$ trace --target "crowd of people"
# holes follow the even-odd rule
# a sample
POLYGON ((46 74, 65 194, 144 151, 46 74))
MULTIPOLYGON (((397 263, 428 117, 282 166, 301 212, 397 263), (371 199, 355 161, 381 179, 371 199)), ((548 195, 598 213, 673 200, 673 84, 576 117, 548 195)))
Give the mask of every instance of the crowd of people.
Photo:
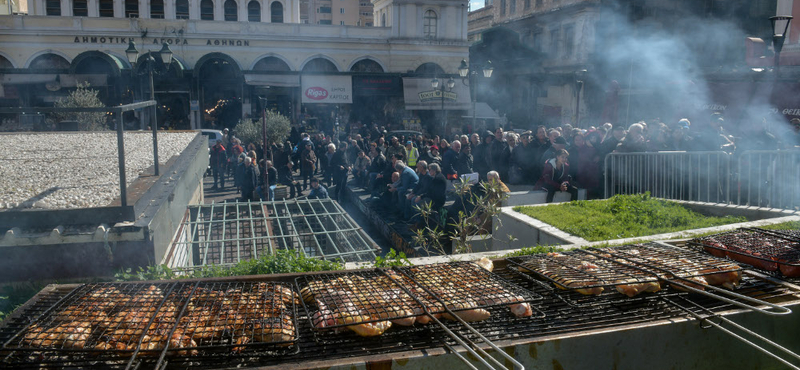
POLYGON ((800 120, 792 121, 795 129, 791 137, 776 136, 765 130, 755 130, 742 139, 727 132, 724 119, 715 113, 698 123, 683 119, 673 122, 639 122, 626 126, 606 123, 597 127, 575 128, 568 124, 552 127, 539 126, 529 131, 505 131, 501 128, 481 133, 460 134, 447 138, 436 135, 392 135, 377 125, 366 126, 340 137, 330 137, 320 133, 302 133, 295 129, 285 143, 273 143, 269 149, 269 159, 259 159, 256 154, 265 152, 252 143, 246 149, 227 129, 223 140, 211 149, 214 188, 224 188, 226 176, 233 176, 233 186, 240 190, 242 200, 273 199, 276 184, 286 185, 291 199, 300 196, 311 187, 306 197, 342 199, 351 174, 353 179, 350 185, 369 190, 373 201, 390 208, 411 223, 419 219, 416 209, 421 203, 431 203, 434 210, 444 206, 449 181, 457 181, 461 178, 497 182, 507 189, 505 184, 530 186, 529 190, 546 191, 549 203, 556 192, 568 192, 576 200, 578 188, 586 188, 589 199, 599 197, 602 191, 603 159, 610 153, 669 151, 725 151, 734 155, 739 151, 757 149, 768 150, 797 145, 800 131, 800 120))

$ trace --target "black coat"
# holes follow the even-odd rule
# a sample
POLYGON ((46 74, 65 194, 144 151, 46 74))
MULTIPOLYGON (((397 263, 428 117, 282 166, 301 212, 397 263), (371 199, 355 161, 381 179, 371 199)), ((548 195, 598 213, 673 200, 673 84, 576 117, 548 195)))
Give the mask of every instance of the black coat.
POLYGON ((241 189, 243 198, 247 199, 251 199, 253 192, 258 184, 259 171, 255 165, 249 165, 251 166, 246 166, 242 180, 241 189))
POLYGON ((430 199, 432 203, 433 209, 437 209, 443 206, 446 200, 446 193, 447 181, 442 173, 437 173, 437 175, 432 178, 430 184, 426 193, 426 198, 430 199))

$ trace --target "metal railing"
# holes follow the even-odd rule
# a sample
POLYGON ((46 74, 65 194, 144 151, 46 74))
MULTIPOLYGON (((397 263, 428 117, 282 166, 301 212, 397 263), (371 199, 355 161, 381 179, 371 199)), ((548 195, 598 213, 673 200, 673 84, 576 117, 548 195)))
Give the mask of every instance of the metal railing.
POLYGON ((800 209, 800 150, 764 150, 760 151, 745 151, 735 156, 722 152, 658 152, 612 153, 606 156, 604 162, 604 198, 619 194, 632 194, 650 192, 652 196, 667 199, 697 201, 788 209, 800 209))
POLYGON ((661 198, 722 203, 729 203, 730 197, 731 162, 728 153, 721 152, 658 152, 612 153, 606 156, 604 163, 604 185, 606 198, 618 194, 629 194, 650 192, 652 196, 661 198))
POLYGON ((800 207, 800 150, 783 150, 773 151, 759 150, 757 151, 745 151, 739 157, 737 167, 737 196, 734 200, 735 204, 765 207, 789 209, 800 207))

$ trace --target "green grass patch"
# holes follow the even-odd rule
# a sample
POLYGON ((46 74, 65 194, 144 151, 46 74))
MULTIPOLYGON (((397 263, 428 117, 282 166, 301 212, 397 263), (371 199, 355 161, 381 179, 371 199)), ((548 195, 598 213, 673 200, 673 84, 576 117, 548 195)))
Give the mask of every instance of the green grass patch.
POLYGON ((579 201, 539 207, 522 206, 513 208, 514 210, 547 223, 563 231, 590 241, 597 241, 636 237, 743 222, 748 220, 743 217, 707 217, 682 207, 679 203, 650 197, 649 193, 633 195, 617 195, 605 200, 579 201))
POLYGON ((771 230, 799 230, 800 228, 800 221, 788 221, 790 222, 785 222, 776 224, 760 226, 758 227, 761 228, 771 230))
POLYGON ((289 273, 341 270, 345 267, 342 263, 306 257, 286 250, 278 250, 275 255, 266 256, 256 259, 242 261, 234 265, 228 266, 208 266, 197 269, 185 271, 177 271, 163 265, 150 266, 136 270, 126 269, 115 274, 116 281, 165 280, 187 278, 202 278, 289 273))

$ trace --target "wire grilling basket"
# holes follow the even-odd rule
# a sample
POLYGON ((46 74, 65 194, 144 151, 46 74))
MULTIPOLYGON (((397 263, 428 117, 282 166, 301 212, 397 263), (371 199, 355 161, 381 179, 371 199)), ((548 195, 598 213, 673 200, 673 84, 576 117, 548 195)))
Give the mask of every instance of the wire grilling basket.
POLYGON ((736 231, 708 236, 691 240, 688 244, 694 246, 701 247, 707 252, 718 257, 727 257, 731 259, 757 268, 766 271, 774 272, 779 271, 786 277, 800 277, 800 238, 796 237, 797 231, 772 231, 760 229, 743 228, 736 231))
POLYGON ((437 317, 443 313, 447 319, 449 309, 455 312, 507 305, 514 309, 523 309, 515 305, 523 305, 529 316, 533 314, 526 304, 543 298, 538 294, 519 287, 472 263, 466 261, 440 264, 399 268, 386 270, 380 269, 341 273, 316 274, 301 277, 296 280, 312 326, 317 329, 351 328, 355 324, 378 324, 388 321, 400 326, 429 323, 433 315, 437 317))
POLYGON ((28 363, 35 359, 63 366, 86 366, 79 364, 104 361, 104 366, 117 365, 128 368, 141 363, 150 363, 158 368, 165 360, 181 359, 185 362, 219 353, 234 356, 257 352, 268 356, 297 352, 296 305, 297 296, 288 284, 237 282, 226 283, 182 282, 175 283, 141 284, 130 283, 86 284, 75 289, 28 323, 4 343, 2 351, 5 363, 17 365, 28 363))

